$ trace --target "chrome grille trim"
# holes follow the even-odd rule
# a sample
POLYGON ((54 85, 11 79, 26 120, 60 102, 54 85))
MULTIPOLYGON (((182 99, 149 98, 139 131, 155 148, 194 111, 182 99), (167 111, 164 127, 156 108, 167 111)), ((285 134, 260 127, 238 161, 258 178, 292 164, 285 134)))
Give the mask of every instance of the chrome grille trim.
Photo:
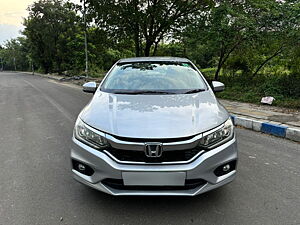
POLYGON ((167 162, 158 162, 160 163, 154 162, 156 163, 148 162, 143 162, 127 161, 123 161, 119 160, 106 150, 102 151, 109 156, 111 158, 117 162, 121 164, 129 164, 150 165, 164 165, 181 164, 185 164, 189 163, 193 161, 205 152, 205 150, 203 150, 198 153, 193 157, 189 160, 185 161, 181 161, 167 162))

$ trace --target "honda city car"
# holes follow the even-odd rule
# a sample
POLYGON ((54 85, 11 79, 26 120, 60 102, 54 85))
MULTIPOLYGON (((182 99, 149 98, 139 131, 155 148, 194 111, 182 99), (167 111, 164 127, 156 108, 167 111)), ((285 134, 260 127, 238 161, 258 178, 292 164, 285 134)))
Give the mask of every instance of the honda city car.
POLYGON ((224 91, 224 84, 216 81, 208 82, 194 64, 189 59, 170 57, 139 57, 119 60, 112 67, 99 85, 94 82, 85 83, 82 90, 94 94, 91 100, 80 113, 77 119, 73 134, 71 150, 72 174, 77 181, 96 189, 112 195, 159 195, 194 196, 222 186, 234 180, 236 173, 238 154, 233 123, 229 114, 216 98, 214 92, 224 91))

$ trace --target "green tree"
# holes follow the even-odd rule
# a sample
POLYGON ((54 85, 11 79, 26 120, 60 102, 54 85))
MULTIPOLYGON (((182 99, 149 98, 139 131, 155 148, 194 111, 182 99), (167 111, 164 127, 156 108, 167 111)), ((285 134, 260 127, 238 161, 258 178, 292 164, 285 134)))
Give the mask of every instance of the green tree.
POLYGON ((188 43, 196 46, 202 43, 200 47, 210 53, 216 60, 216 70, 214 79, 218 80, 221 69, 235 50, 240 47, 243 42, 253 37, 256 27, 256 23, 254 18, 247 10, 247 1, 239 1, 225 0, 223 1, 217 1, 214 7, 207 14, 202 14, 195 23, 190 24, 187 28, 185 35, 188 43))
POLYGON ((181 0, 168 0, 164 1, 158 0, 108 0, 87 0, 90 15, 94 18, 96 23, 101 29, 106 30, 111 37, 118 39, 130 38, 134 40, 136 57, 137 56, 141 55, 141 48, 143 48, 143 54, 148 57, 153 46, 153 54, 155 56, 159 42, 165 38, 170 37, 176 31, 182 30, 191 19, 193 19, 195 14, 208 9, 212 0, 183 1, 181 0))
POLYGON ((278 1, 266 1, 262 2, 256 1, 251 1, 251 4, 247 7, 247 11, 255 17, 256 24, 256 28, 252 34, 251 38, 246 39, 246 42, 243 42, 239 49, 233 53, 233 56, 229 63, 227 63, 226 68, 235 67, 235 69, 242 69, 248 76, 253 78, 257 76, 266 65, 271 63, 274 59, 278 60, 275 62, 276 66, 288 66, 283 63, 285 60, 287 64, 291 65, 291 62, 298 57, 293 57, 287 55, 294 53, 295 47, 299 45, 299 28, 298 24, 300 24, 299 17, 299 1, 286 1, 282 2, 278 1), (281 59, 281 62, 278 59, 281 59))
POLYGON ((30 66, 30 63, 28 59, 28 43, 26 38, 22 37, 19 37, 14 39, 8 40, 0 50, 0 69, 2 69, 2 65, 3 65, 3 69, 8 70, 29 70, 30 66))
MULTIPOLYGON (((73 54, 80 49, 69 48, 74 45, 70 44, 76 40, 81 40, 78 34, 82 34, 82 25, 80 17, 76 13, 74 4, 69 2, 64 2, 61 0, 40 0, 34 3, 28 8, 29 16, 24 21, 25 29, 23 33, 28 39, 30 46, 30 51, 32 54, 33 61, 40 66, 47 73, 56 71, 60 73, 64 70, 68 68, 67 64, 72 62, 73 54)), ((81 43, 78 43, 78 48, 82 47, 81 43)))
POLYGON ((260 35, 256 38, 255 42, 252 42, 252 45, 256 51, 256 57, 251 58, 250 60, 257 59, 257 65, 253 71, 252 77, 255 77, 263 67, 277 56, 282 56, 283 59, 287 53, 292 49, 295 49, 295 46, 299 46, 300 42, 300 32, 299 28, 300 20, 300 2, 297 0, 290 0, 284 1, 270 2, 264 14, 260 17, 261 24, 259 32, 260 35))

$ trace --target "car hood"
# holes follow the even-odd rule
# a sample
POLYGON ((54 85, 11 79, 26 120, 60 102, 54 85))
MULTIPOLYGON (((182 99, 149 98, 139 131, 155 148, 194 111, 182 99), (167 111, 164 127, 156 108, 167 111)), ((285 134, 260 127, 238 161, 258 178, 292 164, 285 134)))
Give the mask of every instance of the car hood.
POLYGON ((189 137, 206 131, 216 127, 227 120, 229 115, 222 105, 221 106, 211 91, 208 91, 191 94, 157 95, 133 95, 115 94, 97 91, 91 101, 83 110, 79 117, 86 123, 99 130, 116 136, 134 138, 147 138, 152 139, 189 137))

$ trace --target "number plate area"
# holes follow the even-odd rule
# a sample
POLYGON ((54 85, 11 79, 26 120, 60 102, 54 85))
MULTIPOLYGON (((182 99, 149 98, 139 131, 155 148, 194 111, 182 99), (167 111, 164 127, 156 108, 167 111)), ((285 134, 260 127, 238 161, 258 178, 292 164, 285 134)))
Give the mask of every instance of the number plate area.
POLYGON ((186 172, 122 172, 123 181, 125 186, 185 186, 186 172))

